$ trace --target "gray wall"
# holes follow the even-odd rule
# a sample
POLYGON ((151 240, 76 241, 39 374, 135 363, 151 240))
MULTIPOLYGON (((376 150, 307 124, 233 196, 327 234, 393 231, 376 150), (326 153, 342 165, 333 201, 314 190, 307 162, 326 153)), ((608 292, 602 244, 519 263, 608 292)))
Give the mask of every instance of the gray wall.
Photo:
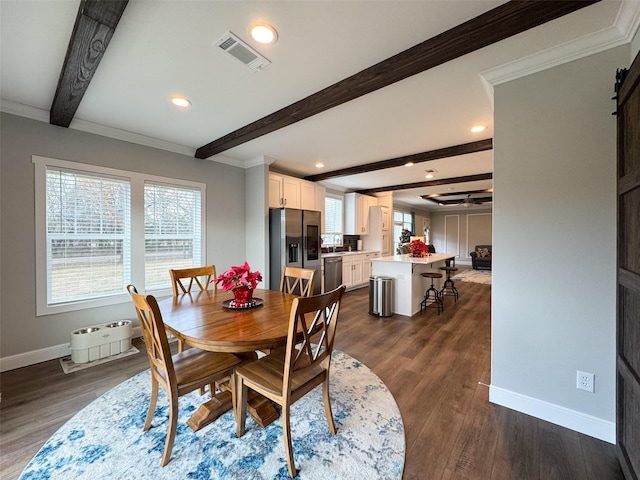
POLYGON ((267 164, 262 164, 246 169, 246 180, 245 184, 246 192, 245 224, 246 234, 245 244, 246 250, 246 259, 253 270, 261 271, 263 278, 263 283, 258 287, 266 289, 269 284, 269 237, 268 180, 269 168, 267 164))
POLYGON ((554 411, 551 405, 586 414, 580 421, 589 421, 588 415, 610 422, 615 422, 616 233, 616 118, 610 114, 616 109, 612 97, 616 68, 629 65, 629 49, 627 45, 506 83, 495 87, 494 187, 493 221, 492 364, 492 393, 504 395, 510 403, 541 417, 554 411), (577 369, 595 374, 595 394, 575 389, 577 369))
POLYGON ((1 328, 0 353, 1 358, 68 343, 71 331, 83 326, 118 319, 136 317, 130 302, 112 306, 59 314, 35 317, 34 168, 31 158, 33 154, 65 160, 206 183, 206 202, 207 222, 206 243, 207 263, 214 263, 220 271, 245 260, 245 173, 243 169, 194 158, 74 130, 61 128, 37 121, 2 113, 1 119, 0 156, 0 202, 1 286, 0 300, 1 328))
POLYGON ((459 210, 448 210, 445 212, 431 212, 431 230, 432 240, 437 252, 448 253, 455 253, 459 252, 460 257, 455 262, 464 265, 471 264, 471 258, 469 254, 474 248, 476 244, 492 244, 492 210, 484 207, 474 207, 469 209, 459 210), (445 240, 445 216, 453 217, 457 217, 459 227, 458 232, 457 241, 453 251, 447 251, 445 240))

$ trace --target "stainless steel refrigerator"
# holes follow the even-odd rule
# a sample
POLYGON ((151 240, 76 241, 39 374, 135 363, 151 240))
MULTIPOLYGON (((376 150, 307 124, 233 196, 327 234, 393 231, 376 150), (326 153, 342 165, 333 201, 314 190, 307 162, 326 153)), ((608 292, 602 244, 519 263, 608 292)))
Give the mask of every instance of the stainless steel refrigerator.
POLYGON ((279 290, 282 271, 285 266, 289 266, 316 270, 314 285, 314 294, 321 294, 321 215, 320 211, 303 210, 287 208, 270 209, 270 289, 279 290))

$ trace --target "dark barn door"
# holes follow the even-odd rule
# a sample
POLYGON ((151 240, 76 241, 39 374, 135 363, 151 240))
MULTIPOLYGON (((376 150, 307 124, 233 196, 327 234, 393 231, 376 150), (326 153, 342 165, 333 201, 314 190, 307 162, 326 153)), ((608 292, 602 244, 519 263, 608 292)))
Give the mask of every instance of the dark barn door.
POLYGON ((617 284, 617 444, 618 456, 626 478, 636 480, 640 479, 640 55, 638 55, 628 72, 619 72, 616 89, 618 122, 617 129, 618 144, 617 191, 618 207, 617 284))

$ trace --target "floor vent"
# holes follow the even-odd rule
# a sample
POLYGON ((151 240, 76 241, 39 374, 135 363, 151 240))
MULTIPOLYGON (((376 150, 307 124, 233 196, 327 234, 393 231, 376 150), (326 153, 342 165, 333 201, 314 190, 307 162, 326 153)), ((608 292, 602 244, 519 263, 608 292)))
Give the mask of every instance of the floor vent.
POLYGON ((272 63, 231 32, 227 32, 213 44, 218 47, 249 68, 254 71, 259 71, 272 63))

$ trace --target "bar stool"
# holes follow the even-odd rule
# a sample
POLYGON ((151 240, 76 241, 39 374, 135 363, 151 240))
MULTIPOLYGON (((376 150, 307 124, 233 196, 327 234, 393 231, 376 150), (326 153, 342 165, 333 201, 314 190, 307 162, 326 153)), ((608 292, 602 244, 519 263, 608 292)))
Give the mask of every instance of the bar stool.
POLYGON ((451 278, 451 274, 459 270, 457 267, 450 266, 446 266, 439 269, 446 272, 446 279, 440 292, 440 298, 449 295, 453 295, 456 303, 459 295, 454 283, 454 282, 451 278))
POLYGON ((434 272, 426 272, 421 274, 421 276, 431 279, 431 283, 430 287, 426 291, 425 296, 420 305, 421 313, 425 309, 431 307, 437 308, 438 316, 444 309, 444 305, 440 294, 436 288, 435 288, 433 283, 435 278, 442 278, 442 274, 434 272), (431 299, 432 303, 428 304, 431 299))

